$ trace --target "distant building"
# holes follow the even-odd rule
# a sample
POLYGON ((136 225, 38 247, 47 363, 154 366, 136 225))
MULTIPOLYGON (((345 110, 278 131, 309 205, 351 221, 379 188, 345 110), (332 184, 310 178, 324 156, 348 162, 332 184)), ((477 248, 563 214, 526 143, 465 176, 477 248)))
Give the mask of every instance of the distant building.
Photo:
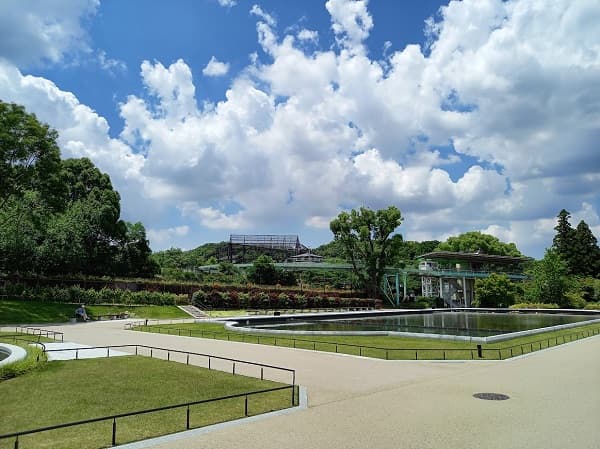
POLYGON ((422 295, 429 297, 439 297, 443 298, 445 305, 452 307, 470 307, 473 300, 475 279, 480 278, 487 278, 492 272, 505 274, 512 280, 522 280, 526 277, 523 273, 523 264, 531 259, 524 257, 498 256, 479 253, 466 253, 446 251, 435 251, 420 256, 419 273, 422 283, 422 295))
POLYGON ((304 253, 292 256, 288 259, 292 262, 306 262, 321 263, 323 260, 323 256, 318 255, 310 252, 305 252, 307 253, 304 253))

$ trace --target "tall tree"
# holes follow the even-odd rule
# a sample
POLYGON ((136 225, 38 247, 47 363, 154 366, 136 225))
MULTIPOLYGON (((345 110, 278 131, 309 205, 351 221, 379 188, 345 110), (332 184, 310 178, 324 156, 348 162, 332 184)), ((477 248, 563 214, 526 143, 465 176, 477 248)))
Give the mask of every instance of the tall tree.
POLYGON ((393 206, 387 208, 375 211, 362 207, 358 211, 353 209, 350 213, 342 212, 330 223, 330 228, 334 235, 335 240, 341 242, 347 259, 351 261, 355 273, 366 287, 368 296, 376 297, 380 296, 380 287, 385 267, 393 258, 403 237, 398 234, 391 237, 393 232, 399 227, 403 220, 400 210, 393 206))
POLYGON ((555 229, 556 233, 553 239, 553 247, 561 258, 567 263, 567 266, 570 271, 573 267, 574 254, 573 251, 573 246, 575 238, 575 231, 572 227, 569 221, 571 217, 570 213, 566 210, 562 209, 557 216, 558 220, 557 224, 554 229, 555 229))
POLYGON ((571 273, 586 276, 592 276, 596 277, 600 276, 600 249, 598 246, 596 238, 585 221, 581 220, 574 233, 571 251, 570 267, 571 273))
MULTIPOLYGON (((47 203, 54 205, 57 190, 61 185, 59 177, 60 169, 60 152, 56 142, 57 133, 47 125, 39 122, 34 114, 27 113, 23 107, 15 104, 0 102, 0 212, 4 210, 11 201, 22 198, 26 191, 37 191, 43 194, 47 203)), ((12 217, 5 213, 1 219, 7 220, 12 217)))

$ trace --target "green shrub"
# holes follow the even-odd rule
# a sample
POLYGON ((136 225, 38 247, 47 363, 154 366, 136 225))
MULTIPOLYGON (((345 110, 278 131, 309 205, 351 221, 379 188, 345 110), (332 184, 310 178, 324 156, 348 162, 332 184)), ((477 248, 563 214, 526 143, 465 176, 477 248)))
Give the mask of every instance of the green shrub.
POLYGON ((557 309, 560 307, 556 304, 538 303, 516 303, 518 304, 514 304, 509 307, 511 309, 557 309))
POLYGON ((241 292, 238 295, 239 306, 242 308, 246 308, 250 306, 250 299, 251 297, 249 293, 241 292))
MULTIPOLYGON (((0 367, 0 381, 6 380, 26 373, 43 365, 46 361, 46 357, 41 348, 36 346, 24 345, 18 345, 21 346, 27 351, 27 355, 25 359, 6 365, 0 367)), ((9 344, 17 344, 12 342, 9 344)))
POLYGON ((590 302, 589 304, 588 302, 584 308, 586 310, 600 310, 600 302, 590 302))

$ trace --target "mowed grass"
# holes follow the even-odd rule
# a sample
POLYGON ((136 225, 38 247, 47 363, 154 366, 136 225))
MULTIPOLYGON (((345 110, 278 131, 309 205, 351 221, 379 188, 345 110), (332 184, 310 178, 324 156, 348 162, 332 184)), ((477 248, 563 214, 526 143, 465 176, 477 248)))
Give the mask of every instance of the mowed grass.
MULTIPOLYGON (((232 395, 278 387, 284 384, 241 376, 179 363, 139 356, 49 362, 39 369, 16 378, 0 382, 0 395, 2 402, 0 409, 0 434, 8 433, 86 419, 232 395)), ((95 448, 111 446, 112 420, 64 429, 54 430, 19 438, 20 448, 95 448)), ((185 430, 186 426, 186 408, 182 408, 117 419, 117 444, 185 430)), ((190 407, 190 428, 198 427, 239 418, 245 416, 244 397, 190 407)), ((249 397, 248 412, 252 415, 289 407, 291 403, 291 391, 288 389, 249 397)), ((0 440, 0 448, 14 448, 14 438, 0 440)))
MULTIPOLYGON (((233 341, 339 353, 394 360, 437 360, 444 359, 453 360, 478 359, 477 343, 434 339, 387 336, 328 336, 281 334, 275 335, 229 331, 220 323, 191 323, 153 326, 142 326, 135 329, 149 332, 233 341)), ((501 342, 482 345, 484 359, 503 359, 531 352, 600 333, 600 323, 516 338, 501 342)))
MULTIPOLYGON (((0 324, 27 324, 60 323, 69 321, 70 318, 74 317, 75 310, 79 305, 69 304, 53 303, 34 301, 0 300, 0 324)), ((132 317, 140 318, 159 319, 188 318, 191 317, 176 306, 128 306, 112 305, 108 306, 100 305, 91 305, 86 307, 88 314, 95 315, 102 315, 122 313, 128 311, 132 317)))

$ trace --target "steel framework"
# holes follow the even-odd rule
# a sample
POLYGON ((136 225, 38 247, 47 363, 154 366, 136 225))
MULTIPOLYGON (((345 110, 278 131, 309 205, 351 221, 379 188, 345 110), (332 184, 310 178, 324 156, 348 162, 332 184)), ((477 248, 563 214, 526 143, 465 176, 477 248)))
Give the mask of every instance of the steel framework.
POLYGON ((276 259, 284 259, 292 255, 296 255, 308 250, 306 246, 301 243, 297 235, 249 235, 231 234, 229 240, 225 254, 219 253, 219 260, 227 260, 232 263, 245 263, 247 253, 254 255, 258 253, 270 255, 276 259))

